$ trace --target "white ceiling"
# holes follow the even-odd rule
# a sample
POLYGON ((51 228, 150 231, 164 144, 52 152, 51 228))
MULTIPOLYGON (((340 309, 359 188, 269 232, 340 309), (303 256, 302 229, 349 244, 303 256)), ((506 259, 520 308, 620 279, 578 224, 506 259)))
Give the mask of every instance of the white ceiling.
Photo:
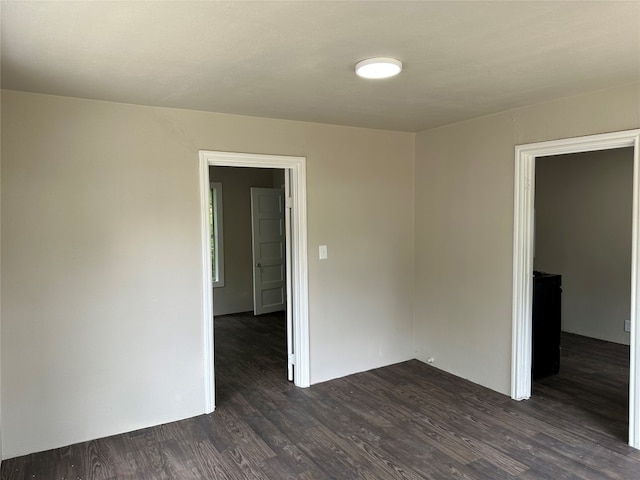
POLYGON ((640 76, 640 2, 483 2, 325 2, 244 2, 58 2, 1 1, 1 88, 112 101, 396 130, 416 131, 525 105, 637 81, 640 76), (401 76, 377 81, 360 79, 353 72, 355 62, 373 56, 394 56, 406 64, 401 76))

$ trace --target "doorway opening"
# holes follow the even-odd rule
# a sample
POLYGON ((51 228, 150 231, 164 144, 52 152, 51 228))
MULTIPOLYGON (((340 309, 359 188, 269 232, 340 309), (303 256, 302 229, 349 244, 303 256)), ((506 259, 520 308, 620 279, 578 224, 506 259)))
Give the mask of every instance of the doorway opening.
MULTIPOLYGON (((291 309, 291 293, 287 290, 291 252, 286 238, 291 236, 290 210, 286 206, 285 198, 290 175, 283 169, 216 166, 209 167, 211 242, 213 282, 213 300, 215 365, 220 373, 230 372, 244 364, 245 370, 257 365, 262 372, 268 364, 275 380, 280 378, 280 368, 286 364, 287 380, 293 381, 293 317, 291 309), (277 345, 285 348, 273 349, 277 345), (222 218, 227 218, 226 226, 222 218), (265 352, 273 352, 268 357, 265 352), (235 342, 237 347, 230 347, 235 342)), ((222 383, 217 381, 219 397, 222 383)))
POLYGON ((638 301, 640 297, 640 241, 638 216, 640 212, 639 169, 640 129, 516 146, 515 159, 514 220, 514 245, 512 361, 511 397, 516 400, 530 399, 532 384, 532 341, 533 275, 535 169, 536 158, 573 153, 598 151, 629 147, 633 148, 633 187, 631 257, 630 340, 629 379, 629 445, 640 449, 640 342, 638 301))
MULTIPOLYGON (((215 249, 215 237, 211 235, 212 212, 210 167, 246 167, 258 169, 275 169, 283 174, 284 192, 280 194, 282 208, 285 214, 280 229, 284 228, 285 240, 281 246, 286 245, 287 255, 290 259, 279 266, 253 263, 258 277, 270 267, 272 271, 286 268, 286 275, 280 270, 285 279, 276 290, 273 284, 263 283, 262 293, 267 302, 273 303, 278 293, 286 303, 286 311, 289 319, 287 331, 290 347, 287 357, 289 365, 289 377, 297 387, 308 387, 310 383, 307 266, 306 215, 306 182, 305 161, 304 157, 297 157, 206 151, 200 151, 201 228, 202 234, 204 368, 205 378, 205 412, 210 413, 215 409, 214 354, 214 337, 213 320, 214 308, 215 254, 212 250, 212 240, 215 249)), ((275 197, 265 197, 264 205, 273 204, 275 197)), ((275 249, 273 243, 263 245, 263 249, 275 249)), ((273 219, 265 218, 263 224, 273 223, 273 219)), ((223 275, 227 286, 230 277, 223 275)))
POLYGON ((626 442, 628 427, 629 335, 625 330, 625 323, 630 319, 633 161, 633 147, 567 154, 537 158, 535 168, 534 271, 532 321, 532 395, 542 412, 549 408, 560 409, 570 418, 583 419, 578 421, 597 435, 601 432, 626 442))

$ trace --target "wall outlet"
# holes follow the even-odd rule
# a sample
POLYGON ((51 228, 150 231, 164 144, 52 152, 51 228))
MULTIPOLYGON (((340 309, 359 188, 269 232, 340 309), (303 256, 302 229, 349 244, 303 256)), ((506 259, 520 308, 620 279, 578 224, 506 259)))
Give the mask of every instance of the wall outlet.
POLYGON ((631 326, 630 320, 625 320, 624 325, 624 331, 626 332, 630 332, 631 326))

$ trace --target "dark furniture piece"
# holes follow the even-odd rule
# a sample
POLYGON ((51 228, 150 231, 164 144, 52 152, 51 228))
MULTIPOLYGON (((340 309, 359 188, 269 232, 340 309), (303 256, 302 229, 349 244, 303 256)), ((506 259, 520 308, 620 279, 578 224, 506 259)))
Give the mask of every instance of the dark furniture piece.
POLYGON ((532 379, 538 379, 559 373, 560 362, 561 334, 561 275, 544 273, 535 271, 534 276, 532 322, 532 379))

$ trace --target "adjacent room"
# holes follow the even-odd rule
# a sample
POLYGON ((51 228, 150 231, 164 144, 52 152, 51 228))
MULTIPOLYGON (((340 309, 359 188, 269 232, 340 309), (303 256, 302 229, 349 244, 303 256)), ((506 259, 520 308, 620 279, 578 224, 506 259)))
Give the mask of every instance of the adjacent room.
POLYGON ((234 382, 246 375, 243 383, 251 383, 264 375, 267 370, 273 371, 275 381, 294 380, 287 367, 290 337, 287 318, 287 271, 285 258, 286 244, 284 195, 285 191, 284 169, 229 167, 217 166, 208 168, 211 187, 211 215, 214 331, 216 359, 217 398, 225 398, 228 390, 223 381, 234 382))
POLYGON ((538 158, 536 162, 535 183, 535 237, 534 268, 537 272, 534 282, 533 347, 533 396, 546 398, 549 408, 563 408, 568 412, 572 410, 593 428, 611 432, 624 441, 628 435, 629 366, 632 229, 633 211, 633 148, 623 148, 538 158))
POLYGON ((639 274, 640 2, 349 2, 345 1, 89 2, 0 0, 0 187, 0 477, 4 479, 330 479, 634 479, 640 470, 640 339, 637 306, 639 274), (535 324, 533 270, 560 275, 560 329, 543 335, 546 341, 559 334, 559 373, 533 380, 536 340, 521 333, 535 324), (566 379, 564 367, 578 368, 566 379))

